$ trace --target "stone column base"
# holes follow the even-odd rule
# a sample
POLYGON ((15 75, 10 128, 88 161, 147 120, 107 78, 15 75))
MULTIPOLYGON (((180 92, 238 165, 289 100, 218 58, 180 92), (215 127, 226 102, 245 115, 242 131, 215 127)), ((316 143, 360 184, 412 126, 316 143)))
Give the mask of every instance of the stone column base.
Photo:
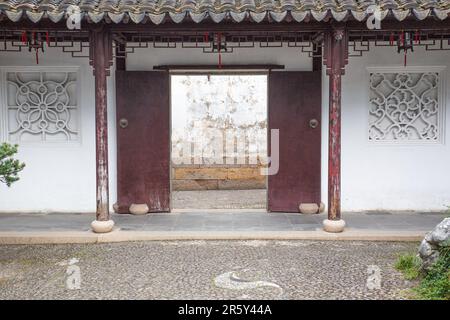
POLYGON ((299 209, 300 213, 305 214, 314 214, 319 213, 319 211, 320 209, 318 204, 314 203, 302 203, 299 205, 299 209))
POLYGON ((136 215, 140 215, 147 214, 149 211, 149 207, 146 205, 148 204, 131 204, 129 208, 129 212, 132 214, 136 215))
POLYGON ((322 202, 320 202, 319 207, 319 213, 323 213, 325 210, 325 204, 322 202))
POLYGON ((327 219, 323 220, 323 227, 324 231, 332 233, 339 233, 343 231, 346 225, 344 220, 330 220, 327 219))
POLYGON ((92 230, 96 233, 106 233, 111 232, 114 226, 114 221, 112 220, 102 221, 94 220, 91 224, 91 226, 92 230))

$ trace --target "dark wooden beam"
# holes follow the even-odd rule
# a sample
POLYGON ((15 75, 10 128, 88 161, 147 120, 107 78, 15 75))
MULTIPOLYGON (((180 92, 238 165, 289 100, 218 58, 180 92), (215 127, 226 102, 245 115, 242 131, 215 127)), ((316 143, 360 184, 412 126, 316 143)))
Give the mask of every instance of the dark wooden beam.
MULTIPOLYGON (((295 22, 283 22, 279 23, 263 22, 259 23, 249 22, 236 23, 232 22, 215 23, 206 21, 201 23, 188 22, 179 24, 169 22, 155 26, 152 22, 136 24, 132 23, 108 24, 102 23, 94 24, 83 21, 81 25, 81 30, 89 30, 102 25, 107 25, 112 32, 163 32, 169 34, 177 34, 197 32, 231 32, 233 31, 246 33, 257 32, 314 32, 327 30, 335 21, 322 22, 312 21, 299 23, 295 22)), ((412 17, 401 21, 394 19, 386 19, 382 21, 381 30, 402 30, 406 29, 439 30, 450 27, 450 18, 443 21, 431 18, 420 21, 412 17)), ((5 19, 0 22, 0 30, 5 29, 29 30, 38 29, 68 31, 65 21, 54 23, 47 19, 42 19, 39 23, 34 23, 28 20, 22 20, 16 23, 13 22, 8 19, 5 19)), ((361 22, 351 19, 345 22, 348 31, 368 31, 365 20, 361 22)))
POLYGON ((90 63, 92 66, 95 79, 95 110, 96 132, 96 198, 97 202, 96 217, 96 221, 109 221, 109 191, 108 158, 108 135, 107 112, 107 77, 109 74, 109 69, 112 64, 112 46, 111 33, 105 28, 100 25, 98 29, 91 30, 89 36, 90 46, 90 63))
POLYGON ((345 26, 338 26, 333 28, 325 34, 324 51, 324 63, 326 66, 326 72, 329 77, 329 127, 328 174, 328 220, 335 221, 341 219, 341 83, 341 78, 345 71, 345 67, 348 62, 348 34, 345 26))
POLYGON ((286 67, 283 65, 273 65, 269 64, 265 65, 263 64, 259 65, 258 63, 254 65, 221 65, 219 69, 219 65, 162 65, 154 66, 153 69, 156 70, 192 71, 208 71, 215 70, 213 71, 228 70, 233 70, 238 71, 240 70, 245 71, 250 70, 248 71, 255 70, 268 70, 283 69, 286 67))

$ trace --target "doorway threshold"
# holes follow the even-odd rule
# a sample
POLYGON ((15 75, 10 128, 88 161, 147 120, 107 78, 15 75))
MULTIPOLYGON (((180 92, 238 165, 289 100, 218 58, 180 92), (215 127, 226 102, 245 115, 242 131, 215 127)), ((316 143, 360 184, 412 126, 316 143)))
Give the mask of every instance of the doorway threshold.
POLYGON ((214 208, 210 209, 204 208, 180 208, 178 209, 173 209, 172 208, 171 213, 221 213, 268 213, 267 209, 263 208, 256 208, 258 209, 253 208, 245 209, 246 208, 239 209, 233 208, 229 209, 225 208, 214 208))

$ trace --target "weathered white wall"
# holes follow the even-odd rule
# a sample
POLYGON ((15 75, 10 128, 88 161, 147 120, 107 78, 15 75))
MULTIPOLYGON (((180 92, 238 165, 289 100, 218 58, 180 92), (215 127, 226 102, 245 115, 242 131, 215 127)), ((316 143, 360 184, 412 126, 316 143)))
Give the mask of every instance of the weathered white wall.
MULTIPOLYGON (((40 54, 39 65, 36 65, 34 53, 25 52, 19 53, 0 53, 0 67, 23 66, 43 67, 44 72, 46 66, 74 66, 79 67, 80 85, 80 100, 78 104, 81 109, 80 143, 52 143, 34 144, 20 143, 18 158, 26 163, 26 167, 20 175, 20 180, 9 188, 0 184, 0 211, 46 212, 50 211, 95 212, 96 199, 95 194, 95 125, 94 102, 94 80, 88 58, 72 58, 69 53, 62 53, 60 49, 50 48, 44 54, 40 54)), ((110 179, 111 198, 113 202, 116 197, 116 172, 115 121, 115 116, 113 76, 109 80, 109 100, 108 98, 110 144, 109 149, 111 174, 110 179)), ((1 135, 0 140, 5 141, 6 137, 1 135)), ((4 97, 0 97, 2 104, 4 97)))
MULTIPOLYGON (((390 48, 377 48, 359 58, 351 58, 343 83, 342 146, 342 205, 344 211, 385 209, 406 210, 443 210, 445 205, 450 203, 450 163, 449 130, 445 130, 445 143, 437 145, 412 145, 408 146, 390 145, 374 145, 367 142, 367 89, 368 83, 367 66, 400 66, 403 58, 390 48)), ((40 57, 40 66, 80 66, 82 121, 81 143, 77 145, 49 145, 33 146, 21 145, 19 157, 28 164, 19 181, 9 189, 0 185, 0 211, 95 211, 95 153, 94 84, 91 70, 86 59, 75 59, 57 49, 51 49, 40 57)), ((195 49, 138 49, 135 54, 130 55, 127 62, 128 70, 152 70, 154 65, 169 64, 217 64, 217 55, 204 53, 195 49)), ((267 49, 241 49, 232 54, 223 55, 223 63, 238 64, 284 64, 288 70, 311 70, 311 59, 294 48, 271 48, 267 49)), ((116 200, 116 151, 114 74, 109 79, 109 113, 110 181, 111 205, 116 200)), ((409 64, 421 66, 446 66, 445 74, 449 85, 450 52, 427 52, 417 49, 415 53, 409 56, 409 64)), ((326 204, 327 161, 328 81, 324 76, 323 85, 323 95, 322 188, 323 200, 326 204)), ((0 66, 35 66, 34 55, 28 52, 18 53, 0 53, 0 66)), ((444 124, 448 126, 450 122, 450 112, 446 112, 444 124)), ((450 93, 446 92, 447 111, 450 105, 450 93)))
POLYGON ((259 157, 266 161, 267 151, 267 75, 172 75, 171 80, 171 140, 172 148, 171 155, 172 163, 177 165, 206 164, 257 164, 259 157))

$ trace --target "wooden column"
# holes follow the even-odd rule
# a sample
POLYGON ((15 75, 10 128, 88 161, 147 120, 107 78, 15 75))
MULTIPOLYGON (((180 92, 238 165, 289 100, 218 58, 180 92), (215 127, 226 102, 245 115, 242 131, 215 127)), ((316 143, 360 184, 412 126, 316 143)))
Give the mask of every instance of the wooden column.
POLYGON ((108 135, 107 112, 107 76, 109 76, 109 69, 112 64, 112 48, 111 33, 104 27, 102 26, 90 31, 90 63, 92 66, 95 79, 95 111, 96 133, 96 199, 97 203, 96 212, 96 221, 109 221, 109 196, 108 153, 108 135))
POLYGON ((334 27, 326 33, 324 45, 324 63, 326 66, 326 72, 329 77, 329 143, 328 166, 328 220, 336 221, 341 219, 341 78, 345 71, 345 66, 348 62, 348 36, 345 27, 344 26, 334 27))

